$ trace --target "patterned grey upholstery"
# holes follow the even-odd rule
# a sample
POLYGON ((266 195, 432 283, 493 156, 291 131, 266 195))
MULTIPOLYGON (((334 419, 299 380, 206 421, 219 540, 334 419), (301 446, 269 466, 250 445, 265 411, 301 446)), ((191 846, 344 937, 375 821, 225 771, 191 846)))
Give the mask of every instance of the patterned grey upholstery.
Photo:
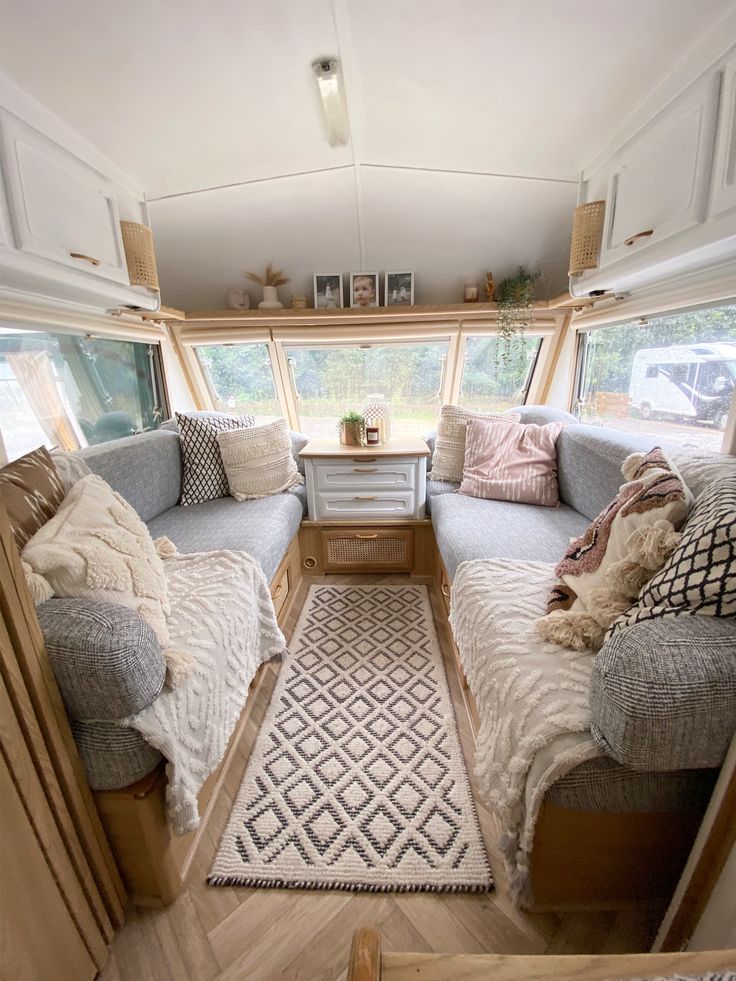
POLYGON ((545 796, 544 800, 561 807, 585 811, 606 811, 622 813, 643 812, 703 812, 711 795, 718 771, 714 769, 699 769, 670 772, 644 772, 622 765, 607 757, 601 757, 582 763, 553 784, 545 796))
POLYGON ((453 578, 459 564, 465 560, 501 558, 555 562, 560 560, 571 537, 581 534, 588 525, 588 520, 565 504, 556 508, 472 498, 457 494, 444 493, 433 496, 431 506, 432 519, 438 546, 449 575, 453 578))
POLYGON ((733 619, 683 614, 639 623, 618 632, 606 641, 595 660, 591 686, 592 734, 600 748, 619 762, 640 770, 666 770, 720 766, 736 728, 736 623, 733 619))
POLYGON ((560 499, 590 520, 596 517, 613 499, 623 481, 621 465, 629 453, 652 450, 653 440, 633 436, 608 428, 577 424, 564 426, 557 441, 558 475, 560 499))
POLYGON ((136 435, 85 448, 75 453, 97 474, 105 480, 133 506, 143 521, 147 521, 178 503, 181 491, 182 469, 180 442, 177 434, 162 429, 136 435))
POLYGON ((241 502, 229 497, 185 507, 173 507, 149 521, 148 526, 153 537, 167 536, 183 554, 221 549, 244 550, 257 560, 270 582, 299 527, 306 508, 306 490, 302 485, 285 492, 256 500, 241 502))
POLYGON ((156 699, 164 684, 166 668, 162 650, 151 628, 136 611, 116 604, 82 599, 54 598, 39 606, 37 612, 52 666, 68 715, 73 719, 117 719, 137 713, 156 699))
POLYGON ((100 721, 71 721, 72 733, 90 785, 93 790, 110 790, 123 788, 141 779, 153 770, 163 758, 160 753, 148 744, 137 731, 110 722, 100 721))

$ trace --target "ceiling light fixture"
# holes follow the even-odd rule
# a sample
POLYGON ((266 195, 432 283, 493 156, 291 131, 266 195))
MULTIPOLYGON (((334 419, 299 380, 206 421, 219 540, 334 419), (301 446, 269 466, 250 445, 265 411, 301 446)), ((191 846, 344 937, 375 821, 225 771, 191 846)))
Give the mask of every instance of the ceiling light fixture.
POLYGON ((344 87, 340 66, 337 59, 321 58, 312 63, 312 67, 321 101, 326 132, 329 145, 334 147, 348 144, 350 137, 350 131, 344 87))

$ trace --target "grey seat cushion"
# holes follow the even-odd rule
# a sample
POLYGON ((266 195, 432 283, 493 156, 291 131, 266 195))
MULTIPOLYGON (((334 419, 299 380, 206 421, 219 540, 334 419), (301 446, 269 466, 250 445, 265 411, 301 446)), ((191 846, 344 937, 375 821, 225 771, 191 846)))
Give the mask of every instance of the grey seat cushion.
POLYGON ((133 506, 143 521, 147 521, 177 504, 181 493, 182 468, 180 442, 177 433, 161 429, 88 447, 74 453, 88 465, 92 472, 98 474, 133 506))
POLYGON ((426 510, 428 515, 431 515, 433 498, 440 495, 455 493, 459 488, 461 484, 453 482, 428 480, 426 486, 426 510))
POLYGON ((701 813, 706 809, 719 769, 700 769, 665 772, 645 772, 622 765, 608 757, 599 757, 580 764, 552 785, 545 796, 545 801, 561 807, 584 811, 604 811, 622 813, 642 812, 646 813, 689 812, 701 813))
POLYGON ((592 734, 601 749, 619 762, 640 770, 669 770, 720 766, 736 728, 736 619, 683 614, 638 623, 610 636, 599 652, 594 664, 591 686, 592 734))
POLYGON ((136 611, 116 604, 80 599, 54 598, 40 605, 37 612, 47 650, 68 715, 75 720, 102 719, 118 719, 137 713, 154 701, 162 690, 166 671, 165 660, 159 643, 151 628, 136 611))
POLYGON ((71 725, 72 733, 90 785, 93 790, 111 790, 123 788, 141 779, 153 770, 163 758, 161 754, 147 743, 137 731, 104 721, 73 721, 71 725))
POLYGON ((454 577, 457 566, 465 560, 501 558, 558 562, 564 553, 571 537, 581 534, 588 525, 587 519, 566 505, 556 508, 472 498, 457 494, 446 493, 434 496, 432 500, 432 520, 439 549, 450 577, 454 577))
POLYGON ((596 517, 613 499, 624 480, 621 471, 621 465, 628 455, 634 452, 647 452, 654 444, 652 440, 634 436, 604 427, 576 424, 564 426, 557 441, 558 480, 560 499, 590 520, 596 517))
POLYGON ((184 508, 174 507, 149 521, 148 527, 153 537, 166 536, 174 543, 180 552, 189 553, 223 549, 245 551, 258 561, 268 580, 272 579, 300 525, 306 507, 306 490, 301 486, 289 491, 256 500, 240 502, 230 497, 201 503, 184 508))

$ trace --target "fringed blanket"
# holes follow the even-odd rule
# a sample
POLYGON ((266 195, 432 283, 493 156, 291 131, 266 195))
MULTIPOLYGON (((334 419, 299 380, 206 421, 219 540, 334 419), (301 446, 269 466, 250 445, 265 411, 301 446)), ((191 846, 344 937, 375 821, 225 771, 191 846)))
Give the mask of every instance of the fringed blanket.
POLYGON ((285 651, 285 640, 277 622, 268 584, 258 563, 244 552, 217 551, 184 555, 177 554, 163 559, 171 610, 168 625, 172 645, 194 658, 194 672, 172 689, 167 689, 148 707, 123 723, 135 729, 168 760, 167 812, 174 832, 182 835, 196 828, 199 822, 197 796, 206 778, 220 763, 246 701, 250 684, 261 663, 285 651))
POLYGON ((481 794, 500 819, 504 832, 501 844, 515 898, 531 899, 528 889, 529 860, 536 820, 545 792, 554 782, 583 761, 601 755, 590 735, 589 693, 593 654, 573 651, 541 639, 534 624, 545 612, 547 599, 554 580, 554 565, 536 562, 477 560, 461 563, 453 582, 451 625, 468 682, 477 702, 480 719, 476 756, 476 770, 481 794))

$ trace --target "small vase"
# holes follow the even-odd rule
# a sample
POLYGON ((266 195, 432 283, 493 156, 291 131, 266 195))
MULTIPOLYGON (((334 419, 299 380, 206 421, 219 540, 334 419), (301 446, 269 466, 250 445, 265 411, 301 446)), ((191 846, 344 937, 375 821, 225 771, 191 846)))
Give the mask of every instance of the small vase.
POLYGON ((362 426, 358 423, 351 423, 349 424, 343 423, 340 430, 340 441, 342 445, 353 446, 362 446, 362 426))
POLYGON ((259 304, 259 309, 282 309, 283 305, 278 299, 277 288, 273 286, 263 285, 263 299, 259 304))

